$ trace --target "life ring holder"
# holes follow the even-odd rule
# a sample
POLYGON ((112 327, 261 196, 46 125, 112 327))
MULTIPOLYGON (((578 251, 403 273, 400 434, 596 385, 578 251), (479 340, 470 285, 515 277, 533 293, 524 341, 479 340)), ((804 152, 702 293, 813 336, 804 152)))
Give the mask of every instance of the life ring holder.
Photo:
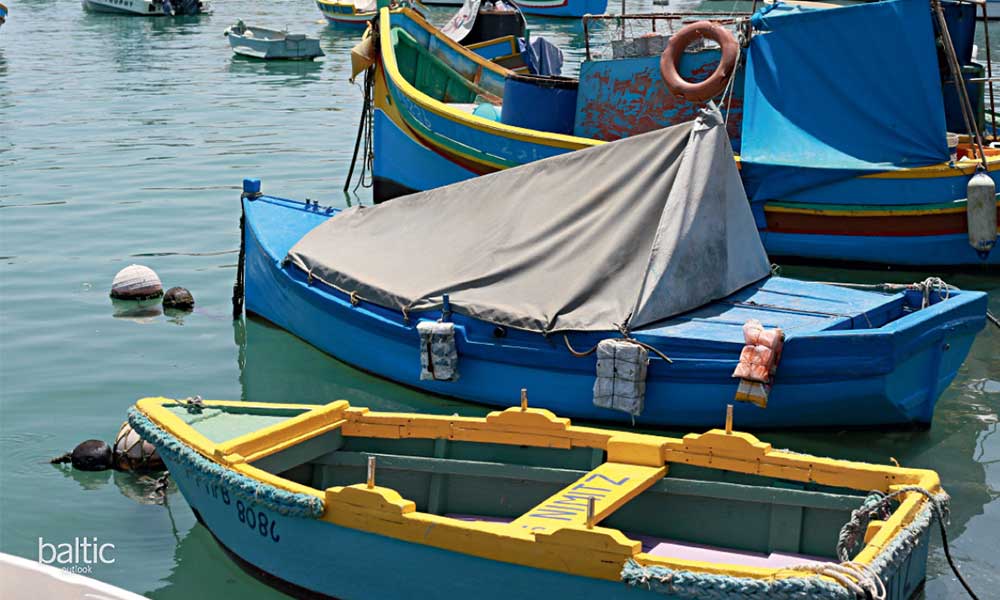
POLYGON ((660 70, 666 86, 672 93, 689 101, 699 102, 711 99, 722 93, 734 71, 738 60, 739 48, 737 41, 731 32, 717 23, 703 20, 686 25, 670 37, 666 48, 660 57, 660 70), (690 82, 680 76, 678 66, 684 51, 690 44, 700 38, 710 39, 719 44, 722 52, 720 63, 712 74, 701 82, 690 82))

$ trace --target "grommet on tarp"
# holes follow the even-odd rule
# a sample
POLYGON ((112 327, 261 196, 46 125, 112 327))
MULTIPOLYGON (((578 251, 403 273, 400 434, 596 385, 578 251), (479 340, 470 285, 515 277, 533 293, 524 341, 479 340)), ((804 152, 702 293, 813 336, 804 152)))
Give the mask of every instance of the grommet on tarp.
POLYGON ((245 178, 243 181, 243 191, 241 197, 252 200, 256 199, 262 196, 261 189, 261 180, 257 178, 245 178))

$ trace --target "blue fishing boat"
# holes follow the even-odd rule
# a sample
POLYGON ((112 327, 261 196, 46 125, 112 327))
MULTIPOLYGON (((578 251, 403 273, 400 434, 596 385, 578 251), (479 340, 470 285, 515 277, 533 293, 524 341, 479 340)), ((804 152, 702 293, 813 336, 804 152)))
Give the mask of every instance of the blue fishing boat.
POLYGON ((198 520, 242 567, 279 589, 301 598, 461 598, 502 599, 725 598, 731 600, 800 598, 909 600, 923 588, 933 519, 946 509, 948 497, 934 471, 834 460, 777 449, 729 426, 679 439, 582 427, 546 411, 524 405, 478 418, 369 411, 340 399, 325 406, 144 398, 128 413, 131 426, 154 444, 198 520))
MULTIPOLYGON (((972 193, 968 187, 982 170, 976 189, 986 189, 1000 178, 1000 150, 978 145, 976 136, 948 135, 965 131, 964 105, 935 40, 952 39, 978 124, 983 118, 982 65, 971 60, 975 22, 973 5, 943 1, 949 36, 941 35, 927 3, 895 0, 833 8, 784 2, 766 6, 753 16, 715 18, 718 28, 739 29, 750 42, 742 51, 746 68, 721 65, 725 56, 714 46, 686 53, 680 43, 667 50, 585 60, 573 93, 546 94, 550 89, 525 89, 510 72, 446 41, 406 11, 383 11, 377 23, 380 51, 375 56, 373 110, 375 198, 381 200, 432 188, 690 119, 704 101, 686 99, 667 87, 662 68, 674 64, 682 79, 696 80, 712 73, 733 74, 710 94, 726 111, 730 134, 759 231, 769 253, 775 257, 917 266, 1000 265, 1000 252, 995 252, 999 205, 972 193), (420 78, 414 65, 444 73, 434 79, 449 79, 493 107, 485 116, 469 109, 469 100, 454 100, 420 78), (433 57, 414 62, 412 53, 433 57)), ((674 35, 630 40, 631 45, 660 40, 665 44, 685 33, 683 28, 674 35)), ((637 20, 661 18, 683 22, 683 16, 634 16, 637 20)), ((732 33, 717 33, 718 40, 736 42, 732 33)))
POLYGON ((718 112, 695 121, 518 167, 372 207, 338 210, 259 194, 259 180, 245 183, 243 246, 246 308, 345 362, 400 383, 434 393, 499 407, 524 387, 532 389, 533 404, 575 418, 664 426, 704 426, 716 423, 726 404, 739 397, 746 378, 733 379, 749 347, 748 324, 784 334, 783 350, 772 346, 775 369, 769 392, 747 395, 759 405, 739 404, 736 416, 743 427, 930 425, 936 401, 954 377, 985 320, 986 294, 929 284, 883 294, 772 276, 718 112), (613 375, 630 371, 630 389, 613 375))

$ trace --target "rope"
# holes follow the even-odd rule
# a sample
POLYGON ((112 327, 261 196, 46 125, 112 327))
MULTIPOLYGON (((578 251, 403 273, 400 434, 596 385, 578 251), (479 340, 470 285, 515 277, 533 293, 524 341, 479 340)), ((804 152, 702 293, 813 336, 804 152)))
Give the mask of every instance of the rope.
POLYGON ((884 583, 870 566, 850 561, 841 563, 804 563, 787 567, 787 570, 808 572, 829 577, 852 592, 857 597, 873 600, 886 600, 886 589, 884 583))
POLYGON ((934 517, 938 522, 944 551, 948 564, 958 580, 971 598, 978 600, 978 597, 961 574, 951 555, 946 532, 946 524, 948 520, 947 495, 942 498, 934 495, 924 488, 917 486, 906 486, 888 494, 884 494, 878 491, 871 492, 860 508, 852 512, 850 521, 841 529, 836 550, 838 558, 847 562, 859 539, 863 539, 863 533, 872 517, 877 516, 883 519, 888 516, 890 503, 899 497, 909 493, 919 493, 925 497, 934 517))
POLYGON ((67 464, 72 462, 72 452, 67 452, 59 456, 50 459, 50 464, 67 464))
POLYGON ((233 309, 233 320, 238 320, 242 315, 244 307, 245 297, 245 286, 244 275, 246 254, 245 249, 245 209, 243 205, 243 199, 241 196, 241 215, 239 223, 240 240, 237 269, 236 279, 233 286, 232 305, 233 309))
POLYGON ((348 191, 352 180, 358 156, 358 153, 366 125, 368 114, 371 109, 371 98, 372 86, 370 82, 371 78, 370 73, 374 67, 369 67, 366 71, 363 86, 364 99, 358 127, 357 135, 348 175, 343 188, 344 193, 348 191))
POLYGON ((169 471, 164 471, 163 475, 156 480, 151 494, 151 498, 158 499, 162 501, 165 505, 167 498, 167 490, 169 482, 169 471))
MULTIPOLYGON (((658 356, 669 364, 674 363, 669 357, 655 347, 640 341, 623 332, 623 340, 637 345, 642 347, 658 356)), ((584 358, 594 353, 600 344, 596 344, 588 350, 581 352, 575 349, 571 344, 566 334, 563 334, 564 344, 572 355, 578 358, 584 358)))
POLYGON ((578 358, 583 358, 592 354, 595 352, 599 344, 596 344, 588 350, 584 352, 581 352, 574 349, 569 340, 567 335, 563 333, 563 338, 566 346, 570 353, 574 356, 578 358))
POLYGON ((197 395, 182 399, 177 402, 186 408, 188 413, 193 414, 201 414, 204 408, 204 403, 201 397, 197 395))
POLYGON ((987 309, 986 315, 987 319, 994 325, 1000 330, 1000 320, 991 312, 987 309))

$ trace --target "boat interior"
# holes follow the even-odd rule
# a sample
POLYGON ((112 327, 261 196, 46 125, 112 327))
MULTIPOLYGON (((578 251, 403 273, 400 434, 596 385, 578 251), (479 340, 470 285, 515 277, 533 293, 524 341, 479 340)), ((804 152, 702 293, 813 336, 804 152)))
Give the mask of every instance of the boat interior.
MULTIPOLYGON (((369 412, 340 401, 321 407, 243 403, 208 403, 197 414, 168 399, 146 399, 160 404, 164 410, 218 447, 242 454, 254 468, 315 491, 367 483, 369 458, 375 458, 375 482, 416 504, 414 510, 466 522, 504 523, 534 532, 586 524, 588 496, 595 497, 594 521, 641 543, 647 559, 683 559, 757 567, 779 568, 806 560, 833 561, 839 532, 868 492, 842 483, 831 485, 695 465, 683 453, 659 466, 624 462, 610 437, 620 434, 643 444, 682 441, 572 426, 548 412, 525 408, 493 413, 485 419, 369 412), (330 410, 340 410, 345 419, 336 427, 330 428, 330 410), (536 434, 539 430, 553 431, 551 438, 536 434), (308 423, 327 423, 323 429, 312 426, 308 423)), ((732 435, 716 430, 708 435, 732 435)))

